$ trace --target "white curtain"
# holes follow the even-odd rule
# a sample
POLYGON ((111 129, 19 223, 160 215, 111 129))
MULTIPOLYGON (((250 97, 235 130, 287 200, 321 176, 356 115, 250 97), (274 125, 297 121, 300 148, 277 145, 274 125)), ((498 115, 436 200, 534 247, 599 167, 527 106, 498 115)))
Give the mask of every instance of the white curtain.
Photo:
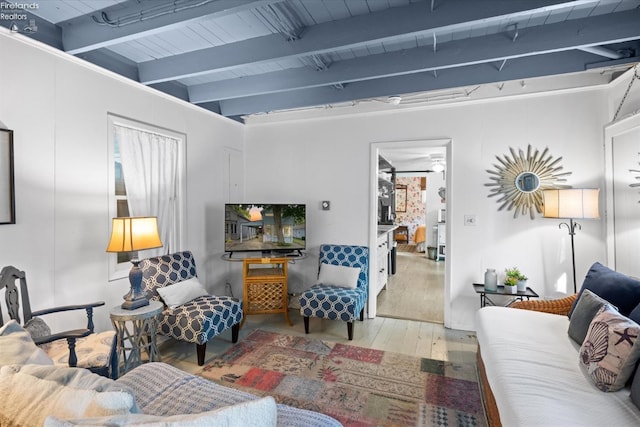
POLYGON ((177 226, 176 209, 178 158, 178 140, 172 137, 116 125, 115 130, 119 148, 130 213, 131 216, 156 216, 158 220, 158 226, 163 248, 146 250, 140 258, 152 257, 177 250, 177 226))

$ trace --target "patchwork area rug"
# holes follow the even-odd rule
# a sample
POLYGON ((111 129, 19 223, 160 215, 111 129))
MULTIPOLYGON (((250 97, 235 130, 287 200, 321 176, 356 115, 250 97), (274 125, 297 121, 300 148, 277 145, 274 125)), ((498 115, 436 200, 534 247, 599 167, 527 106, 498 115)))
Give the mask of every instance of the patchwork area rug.
POLYGON ((271 394, 279 403, 323 413, 338 419, 345 427, 386 426, 486 426, 474 364, 459 364, 409 356, 372 349, 257 330, 203 368, 199 375, 216 382, 262 396, 271 394))

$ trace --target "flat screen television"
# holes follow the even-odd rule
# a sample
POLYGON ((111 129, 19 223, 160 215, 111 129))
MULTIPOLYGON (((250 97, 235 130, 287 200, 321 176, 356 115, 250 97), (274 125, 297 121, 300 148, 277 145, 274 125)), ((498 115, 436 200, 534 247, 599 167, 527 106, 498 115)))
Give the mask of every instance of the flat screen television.
POLYGON ((306 204, 225 204, 225 239, 224 250, 232 255, 233 252, 261 251, 265 253, 294 254, 301 254, 302 250, 306 249, 306 204))

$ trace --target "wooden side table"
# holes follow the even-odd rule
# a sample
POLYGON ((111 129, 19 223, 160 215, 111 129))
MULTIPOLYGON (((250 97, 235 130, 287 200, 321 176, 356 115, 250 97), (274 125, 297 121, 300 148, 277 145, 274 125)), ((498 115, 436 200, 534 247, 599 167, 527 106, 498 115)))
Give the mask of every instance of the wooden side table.
POLYGON ((288 311, 288 294, 287 290, 288 274, 288 265, 289 259, 285 258, 245 258, 243 261, 243 283, 244 287, 243 310, 245 316, 252 314, 283 313, 288 324, 292 326, 288 311))
POLYGON ((160 355, 157 348, 156 339, 157 315, 161 313, 163 309, 163 303, 156 301, 150 301, 149 305, 132 310, 122 309, 120 305, 111 309, 110 316, 112 323, 117 333, 117 350, 120 360, 121 365, 123 366, 122 373, 126 372, 142 363, 142 359, 141 355, 143 350, 147 353, 149 361, 160 361, 160 355))

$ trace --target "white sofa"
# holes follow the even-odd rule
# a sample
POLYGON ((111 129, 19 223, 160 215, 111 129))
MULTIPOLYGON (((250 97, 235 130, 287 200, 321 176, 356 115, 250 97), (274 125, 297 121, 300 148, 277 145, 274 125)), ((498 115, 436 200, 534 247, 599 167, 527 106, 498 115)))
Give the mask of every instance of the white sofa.
POLYGON ((509 307, 484 307, 476 313, 476 326, 478 343, 478 366, 486 411, 490 426, 640 426, 640 339, 640 279, 624 275, 596 262, 590 268, 578 294, 555 300, 536 300, 516 302, 509 307))
POLYGON ((629 386, 617 392, 600 392, 579 364, 579 345, 568 336, 569 320, 567 316, 503 307, 484 307, 477 312, 476 319, 479 359, 479 364, 484 365, 485 383, 490 388, 485 390, 485 403, 490 403, 492 392, 496 407, 485 407, 491 425, 516 426, 640 426, 640 410, 631 400, 629 386))

